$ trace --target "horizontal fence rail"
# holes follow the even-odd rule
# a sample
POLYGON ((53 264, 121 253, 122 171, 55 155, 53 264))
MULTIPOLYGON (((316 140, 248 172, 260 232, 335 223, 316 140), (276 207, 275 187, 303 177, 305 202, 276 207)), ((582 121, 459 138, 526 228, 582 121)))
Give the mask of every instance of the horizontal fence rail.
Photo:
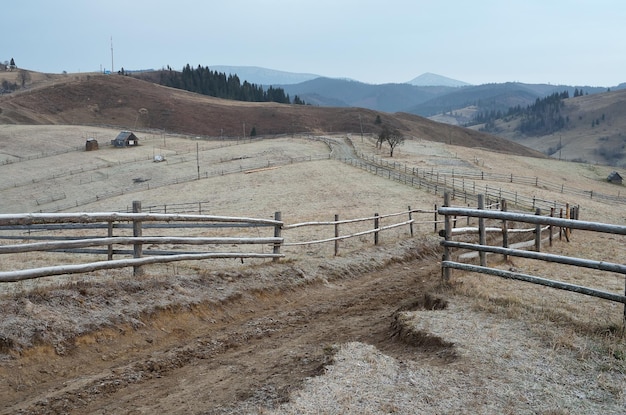
MULTIPOLYGON (((487 274, 509 279, 519 280, 617 302, 624 304, 624 319, 626 323, 626 287, 623 295, 587 287, 525 274, 488 267, 484 253, 501 254, 507 256, 519 257, 621 274, 626 276, 626 265, 602 261, 557 255, 539 252, 542 231, 548 229, 552 239, 552 227, 557 227, 566 230, 566 235, 575 229, 615 235, 626 235, 626 226, 584 221, 572 219, 512 212, 488 210, 483 208, 475 209, 455 207, 450 207, 450 195, 446 194, 444 198, 444 205, 438 209, 438 213, 444 216, 444 230, 439 233, 445 239, 440 243, 444 248, 442 264, 442 276, 445 282, 449 281, 451 269, 456 269, 487 274), (505 236, 509 231, 508 222, 523 223, 535 225, 535 251, 529 251, 517 249, 511 249, 503 237, 503 247, 487 245, 484 236, 487 230, 484 219, 497 220, 502 222, 500 230, 505 236), (454 232, 453 219, 459 216, 479 219, 479 243, 472 243, 455 241, 451 238, 456 234, 465 234, 469 232, 454 232), (452 261, 451 249, 457 249, 478 252, 481 259, 480 265, 476 265, 452 261), (544 229, 541 225, 548 225, 544 229)), ((499 229, 492 227, 492 231, 499 229)))

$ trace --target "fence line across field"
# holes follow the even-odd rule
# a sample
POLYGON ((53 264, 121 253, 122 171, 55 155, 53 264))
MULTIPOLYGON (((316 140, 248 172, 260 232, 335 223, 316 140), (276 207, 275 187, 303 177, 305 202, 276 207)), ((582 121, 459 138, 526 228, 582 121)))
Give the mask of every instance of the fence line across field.
POLYGON ((377 164, 379 160, 373 157, 371 162, 366 159, 357 159, 351 158, 342 160, 346 163, 362 169, 381 177, 431 192, 436 195, 448 192, 452 195, 452 199, 462 199, 465 203, 477 200, 478 194, 486 195, 489 200, 500 200, 505 197, 514 205, 521 209, 533 210, 539 207, 545 209, 565 207, 566 203, 554 200, 550 201, 539 198, 526 196, 519 192, 509 192, 500 188, 490 188, 488 183, 482 187, 473 182, 471 186, 465 186, 464 182, 442 176, 421 174, 414 174, 410 170, 406 172, 395 170, 386 166, 377 164))
MULTIPOLYGON (((291 229, 306 226, 330 225, 345 224, 358 222, 369 221, 373 220, 377 218, 380 219, 397 216, 404 215, 408 213, 428 213, 432 214, 436 212, 436 210, 432 210, 412 209, 408 208, 410 210, 402 212, 387 214, 370 216, 369 217, 343 220, 331 221, 318 221, 298 223, 284 226, 283 229, 291 229)), ((431 223, 430 222, 423 222, 425 223, 431 223)))
MULTIPOLYGON (((443 170, 431 168, 426 168, 410 167, 399 162, 386 160, 374 155, 367 155, 360 153, 358 158, 395 170, 400 171, 424 178, 429 178, 429 181, 438 183, 451 179, 453 183, 460 180, 463 184, 463 179, 469 179, 473 181, 490 181, 517 184, 522 184, 536 187, 540 187, 563 194, 571 194, 610 203, 626 204, 626 196, 622 196, 620 190, 617 191, 617 195, 609 195, 591 190, 585 190, 554 183, 535 177, 515 175, 513 173, 507 174, 495 173, 480 171, 454 170, 443 170)), ((483 194, 487 195, 488 191, 483 194)), ((512 200, 509 196, 507 199, 512 200)))
MULTIPOLYGON (((324 222, 309 222, 287 225, 281 220, 281 212, 276 212, 273 219, 189 214, 143 213, 139 201, 133 203, 134 212, 46 213, 0 214, 0 240, 33 240, 38 241, 0 245, 0 255, 5 255, 35 252, 49 252, 75 254, 107 255, 107 261, 102 261, 7 271, 0 271, 0 282, 12 282, 48 276, 127 267, 134 267, 134 275, 141 275, 143 265, 179 261, 222 258, 269 258, 276 260, 285 256, 280 251, 281 247, 304 245, 335 241, 335 256, 338 252, 337 241, 369 234, 375 234, 374 244, 378 244, 378 233, 406 225, 413 237, 413 214, 434 214, 434 210, 412 209, 408 207, 407 211, 347 220, 324 222), (214 237, 158 236, 143 236, 143 229, 208 229, 218 230, 230 228, 255 229, 266 227, 274 230, 274 236, 237 237, 227 236, 214 237), (215 246, 266 245, 273 247, 272 253, 244 252, 206 252, 202 251, 182 252, 178 250, 143 250, 143 244, 162 245, 211 245, 215 246), (336 237, 319 240, 286 243, 281 231, 312 225, 334 227, 336 237), (374 220, 374 229, 342 235, 338 234, 338 225, 360 222, 368 222, 374 220), (106 229, 107 237, 58 235, 58 231, 74 232, 88 229, 106 229), (391 218, 408 215, 408 220, 382 226, 379 221, 384 218, 391 218), (113 236, 114 231, 131 229, 133 236, 113 236), (113 245, 131 245, 133 250, 113 249, 113 245), (133 258, 113 259, 113 255, 132 255, 133 258), (55 235, 42 235, 49 230, 55 235), (107 249, 89 249, 102 246, 107 249)), ((421 221, 420 223, 432 223, 435 221, 421 221)))
MULTIPOLYGON (((374 155, 369 155, 356 151, 357 158, 338 158, 349 164, 365 169, 383 177, 416 187, 424 188, 437 194, 451 191, 453 199, 460 198, 467 202, 476 200, 476 195, 480 193, 490 198, 500 199, 505 198, 520 208, 533 209, 537 207, 544 209, 551 207, 557 208, 562 207, 562 202, 545 200, 535 197, 529 197, 516 192, 509 192, 500 188, 489 188, 488 183, 484 187, 476 185, 476 180, 515 183, 539 187, 559 193, 566 193, 585 197, 607 203, 626 204, 626 197, 620 196, 620 192, 615 196, 575 188, 557 184, 534 177, 520 176, 509 174, 456 170, 451 171, 412 167, 399 162, 386 160, 374 155), (466 179, 473 181, 466 183, 466 179)), ((100 194, 81 200, 58 204, 56 207, 46 208, 46 211, 58 212, 105 199, 141 190, 148 190, 160 187, 189 182, 200 179, 245 171, 240 165, 238 169, 224 169, 205 172, 158 182, 149 180, 139 182, 130 187, 100 194)), ((267 166, 276 166, 305 161, 313 161, 333 158, 334 151, 330 155, 297 157, 286 160, 267 160, 267 166)), ((35 199, 35 205, 42 206, 67 199, 67 194, 60 192, 35 199)), ((77 174, 108 167, 104 165, 96 168, 82 168, 78 170, 60 173, 49 177, 35 179, 37 181, 77 174)), ((323 141, 331 147, 339 143, 335 140, 321 136, 313 136, 309 134, 300 134, 295 136, 312 140, 323 141)), ((33 155, 34 158, 46 157, 81 150, 81 147, 53 152, 33 155)), ((252 142, 252 139, 247 139, 232 141, 220 139, 222 145, 233 145, 252 142)), ((194 151, 190 149, 184 151, 176 151, 175 156, 180 160, 171 162, 186 162, 184 155, 194 151)), ((251 170, 265 166, 264 162, 246 168, 251 170)), ((28 181, 21 184, 14 183, 11 187, 32 183, 28 181)), ((138 160, 132 160, 119 163, 133 163, 138 160)), ((200 139, 216 140, 217 138, 205 138, 200 139)), ((350 135, 347 142, 351 142, 350 135)), ((261 140, 260 136, 254 140, 261 140)))
MULTIPOLYGON (((62 204, 58 204, 54 207, 47 209, 50 212, 58 212, 88 204, 93 203, 110 198, 140 191, 152 190, 163 187, 196 181, 198 180, 238 173, 252 172, 258 169, 265 168, 283 166, 298 163, 328 160, 331 158, 330 154, 322 154, 306 156, 296 157, 280 160, 265 160, 256 162, 246 166, 240 165, 224 168, 209 170, 194 174, 156 181, 148 180, 137 182, 131 186, 107 192, 102 193, 82 199, 62 204)), ((50 202, 65 200, 67 197, 64 193, 38 199, 38 205, 50 202)))

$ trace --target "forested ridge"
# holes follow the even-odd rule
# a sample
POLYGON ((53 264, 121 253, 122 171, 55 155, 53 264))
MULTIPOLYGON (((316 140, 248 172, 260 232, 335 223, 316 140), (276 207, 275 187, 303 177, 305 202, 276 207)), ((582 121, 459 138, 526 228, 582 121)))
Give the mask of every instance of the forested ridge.
MULTIPOLYGON (((568 117, 563 117, 561 111, 564 106, 563 100, 569 98, 569 94, 566 90, 560 93, 556 92, 542 99, 537 98, 535 103, 524 108, 520 106, 512 107, 505 113, 501 111, 481 112, 475 116, 474 123, 485 123, 483 130, 489 132, 496 132, 495 121, 499 119, 504 119, 512 117, 522 117, 518 129, 518 131, 529 136, 535 136, 551 134, 564 128, 569 121, 568 117)), ((582 95, 582 91, 576 90, 574 96, 582 95)))
POLYGON ((261 86, 244 81, 242 82, 236 74, 225 74, 200 65, 193 69, 188 63, 181 71, 173 71, 170 67, 160 72, 159 83, 162 85, 219 98, 241 101, 254 102, 274 102, 288 104, 306 104, 296 95, 292 101, 283 89, 270 86, 266 89, 261 86))

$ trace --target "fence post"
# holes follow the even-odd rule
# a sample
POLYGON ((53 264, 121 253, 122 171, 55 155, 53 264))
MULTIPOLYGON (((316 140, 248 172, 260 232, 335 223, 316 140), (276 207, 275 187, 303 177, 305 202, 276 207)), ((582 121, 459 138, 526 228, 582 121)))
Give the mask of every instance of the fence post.
MULTIPOLYGON (((281 226, 283 226, 280 224, 276 224, 274 228, 274 237, 279 238, 281 237, 282 230, 281 226)), ((273 248, 273 254, 280 254, 280 242, 275 242, 273 248)), ((274 219, 277 221, 281 221, 282 215, 280 211, 276 211, 274 215, 274 219)), ((272 262, 276 262, 280 259, 278 257, 274 257, 272 262)))
MULTIPOLYGON (((438 219, 437 204, 435 204, 434 207, 434 232, 437 233, 438 231, 438 219)), ((445 205, 445 193, 444 195, 444 207, 445 205)))
POLYGON ((335 238, 334 245, 334 256, 338 255, 339 244, 339 240, 337 239, 339 236, 339 224, 337 223, 339 220, 339 215, 335 213, 334 218, 335 223, 334 226, 334 234, 335 238))
MULTIPOLYGON (((107 234, 109 238, 113 237, 113 225, 112 221, 108 221, 108 230, 107 234)), ((112 260, 113 258, 113 245, 111 244, 109 244, 107 250, 108 251, 107 256, 108 260, 112 260)))
MULTIPOLYGON (((536 252, 541 252, 541 224, 537 224, 535 228, 535 248, 536 252)), ((541 210, 540 208, 536 208, 535 215, 541 215, 541 210)))
MULTIPOLYGON (((410 236, 413 237, 414 235, 413 222, 410 222, 409 224, 410 236)), ((412 221, 412 215, 411 206, 408 206, 408 209, 409 221, 412 221)))
MULTIPOLYGON (((486 245, 486 238, 485 223, 484 225, 485 220, 482 217, 478 219, 479 227, 479 245, 486 245)), ((484 194, 478 194, 478 209, 481 210, 485 208, 484 198, 484 194)), ((486 261, 486 254, 483 250, 479 252, 480 264, 482 266, 487 266, 486 261)))
MULTIPOLYGON (((142 222, 137 220, 133 220, 133 237, 142 237, 142 222)), ((142 243, 135 243, 133 248, 134 252, 134 258, 142 258, 142 243)), ((132 201, 132 207, 133 213, 141 213, 141 201, 132 201)), ((143 275, 143 270, 141 266, 133 266, 133 274, 135 277, 143 275)))
MULTIPOLYGON (((565 230, 565 236, 567 241, 569 242, 570 238, 571 230, 569 227, 566 227, 565 230)), ((570 210, 569 203, 566 203, 565 213, 566 215, 566 219, 570 219, 570 210)))
MULTIPOLYGON (((450 216, 446 214, 444 217, 444 235, 445 241, 449 241, 451 234, 451 229, 450 216)), ((443 283, 445 284, 449 283, 451 269, 445 266, 442 266, 442 275, 443 283)), ((450 260, 450 249, 448 246, 444 246, 443 258, 441 259, 445 262, 450 260)), ((450 196, 446 191, 444 194, 444 200, 443 207, 449 207, 450 201, 450 196)))
MULTIPOLYGON (((502 232, 503 246, 504 248, 508 248, 509 244, 508 243, 508 225, 507 220, 503 220, 502 223, 502 232)), ((506 213, 507 209, 507 203, 506 199, 502 199, 501 202, 501 211, 506 213)), ((504 253, 503 257, 504 261, 508 261, 508 255, 504 253)))
MULTIPOLYGON (((551 223, 549 226, 549 246, 552 247, 553 243, 553 226, 551 223)), ((554 217, 555 208, 553 206, 550 210, 550 217, 554 217)))
MULTIPOLYGON (((374 229, 378 229, 379 227, 379 215, 380 214, 376 213, 373 215, 375 216, 374 221, 374 229)), ((374 233, 374 241, 375 245, 378 245, 379 239, 379 233, 380 232, 376 231, 374 233)))

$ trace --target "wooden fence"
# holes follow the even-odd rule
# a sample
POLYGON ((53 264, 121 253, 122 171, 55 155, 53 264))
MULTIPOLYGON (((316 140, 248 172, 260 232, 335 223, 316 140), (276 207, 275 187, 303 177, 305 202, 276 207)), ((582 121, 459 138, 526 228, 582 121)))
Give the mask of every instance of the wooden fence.
POLYGON ((462 200, 466 203, 476 201, 479 194, 485 195, 487 199, 498 201, 506 197, 514 205, 520 209, 533 210, 537 208, 548 209, 552 208, 557 209, 564 208, 566 204, 555 200, 546 200, 533 196, 527 196, 518 192, 511 192, 485 184, 478 184, 474 181, 467 181, 463 178, 436 173, 424 170, 410 169, 405 165, 403 170, 401 163, 392 163, 373 157, 368 158, 348 159, 342 160, 351 165, 362 169, 381 177, 434 193, 435 195, 449 193, 453 199, 462 200))
MULTIPOLYGON (((513 205, 516 193, 503 191, 498 187, 476 184, 486 181, 525 185, 552 191, 554 193, 575 195, 578 199, 585 198, 611 204, 626 204, 626 195, 622 195, 621 186, 616 187, 616 194, 612 195, 567 186, 562 183, 558 184, 537 177, 523 176, 511 174, 504 174, 480 171, 457 169, 445 170, 430 168, 423 168, 411 167, 406 164, 381 158, 373 155, 359 154, 360 159, 383 167, 414 176, 431 183, 449 186, 450 192, 456 191, 462 194, 467 192, 475 195, 477 191, 487 197, 491 196, 508 199, 513 205)), ((536 203, 532 208, 538 207, 545 208, 556 202, 536 199, 536 203)), ((528 200, 520 200, 523 204, 528 205, 528 200)))
POLYGON ((350 238, 371 234, 374 236, 374 244, 378 245, 380 232, 404 226, 407 226, 411 237, 414 237, 414 224, 434 224, 434 231, 437 231, 437 222, 436 210, 427 210, 413 209, 409 206, 407 211, 396 213, 381 215, 377 213, 370 217, 343 220, 339 220, 339 215, 336 214, 333 221, 324 221, 306 222, 283 226, 283 229, 287 230, 305 227, 318 226, 332 226, 334 229, 334 237, 308 241, 296 242, 286 242, 282 246, 298 246, 334 242, 334 256, 338 255, 339 241, 350 238), (373 229, 350 233, 344 235, 340 235, 340 226, 348 224, 368 221, 373 222, 373 229), (381 220, 388 218, 394 218, 400 216, 407 216, 407 220, 390 224, 385 226, 381 226, 381 220), (434 220, 415 221, 413 217, 414 213, 426 214, 435 216, 434 220))
POLYGON ((451 269, 456 269, 487 274, 509 279, 519 280, 563 290, 575 292, 624 304, 624 317, 626 321, 626 286, 624 295, 520 273, 493 268, 487 266, 486 253, 499 254, 506 256, 512 256, 611 272, 626 275, 626 265, 580 258, 563 256, 540 252, 541 244, 542 226, 546 226, 551 238, 553 231, 553 227, 563 230, 566 236, 574 229, 591 231, 609 234, 626 235, 626 226, 615 225, 542 215, 539 210, 535 215, 521 213, 492 210, 486 210, 481 206, 477 209, 450 207, 450 194, 445 194, 444 199, 444 205, 438 209, 438 213, 444 216, 444 230, 439 234, 445 238, 442 242, 444 249, 442 265, 442 277, 445 283, 449 281, 451 269), (507 242, 508 222, 532 224, 535 228, 535 251, 516 249, 509 247, 507 242), (459 216, 478 219, 478 243, 459 242, 452 239, 453 233, 453 220, 459 216), (494 219, 501 222, 501 230, 503 234, 503 247, 486 245, 486 232, 485 219, 494 219), (451 249, 459 249, 475 251, 479 253, 480 259, 480 265, 475 265, 452 260, 451 249))
POLYGON ((179 261, 224 258, 269 258, 278 259, 282 256, 277 248, 283 241, 280 236, 266 237, 222 237, 143 236, 143 229, 192 229, 206 231, 224 228, 250 228, 269 227, 275 230, 273 234, 280 234, 279 228, 284 224, 279 220, 202 215, 141 213, 141 203, 134 202, 134 213, 70 213, 56 214, 52 213, 0 215, 0 228, 4 231, 17 231, 18 235, 3 235, 1 239, 18 239, 27 241, 19 244, 0 245, 0 254, 13 254, 29 252, 57 252, 107 255, 107 260, 103 261, 35 268, 0 272, 0 282, 11 282, 47 276, 81 273, 105 269, 133 267, 135 276, 141 274, 143 265, 179 261), (272 253, 252 252, 206 251, 206 245, 220 246, 249 245, 256 244, 275 246, 272 253), (38 235, 42 232, 69 230, 75 233, 82 233, 96 229, 106 229, 107 236, 64 236, 38 235), (192 250, 182 251, 172 248, 168 250, 143 250, 143 244, 186 246, 205 246, 205 250, 192 250), (132 245, 132 250, 113 249, 118 245, 132 245), (132 232, 132 236, 114 236, 114 232, 132 232), (132 255, 133 258, 113 259, 113 255, 132 255), (151 256, 143 256, 147 252, 151 256))
POLYGON ((436 220, 416 222, 412 215, 418 213, 436 215, 435 211, 409 209, 403 212, 340 221, 335 214, 335 221, 325 222, 310 222, 287 225, 281 220, 281 212, 276 212, 273 219, 265 219, 188 214, 158 213, 142 213, 141 202, 133 202, 133 212, 0 214, 0 240, 20 242, 0 245, 0 255, 43 252, 98 255, 105 256, 107 260, 15 270, 0 269, 0 282, 11 282, 57 275, 83 273, 99 270, 133 267, 134 275, 141 275, 143 265, 181 261, 227 258, 270 258, 275 261, 285 256, 281 251, 283 247, 335 242, 335 255, 338 255, 338 241, 373 233, 374 244, 378 244, 379 233, 406 225, 409 235, 414 235, 414 224, 425 223, 436 224, 436 220), (296 242, 285 242, 281 232, 307 226, 331 226, 334 230, 334 237, 322 239, 296 242), (373 229, 340 235, 340 227, 350 223, 373 221, 373 229), (271 246, 271 252, 255 252, 238 250, 243 246, 271 246), (268 228, 274 234, 264 237, 248 235, 253 232, 258 235, 260 228, 268 228), (178 235, 145 236, 144 231, 166 233, 170 230, 178 235), (389 221, 405 215, 406 219, 381 226, 381 220, 389 221), (179 236, 190 232, 200 233, 205 236, 179 236), (106 232, 106 236, 98 235, 86 235, 87 232, 106 232), (220 233, 219 236, 207 237, 208 233, 220 233), (120 249, 120 245, 127 246, 133 249, 120 249), (226 231, 232 236, 222 236, 226 231), (114 260, 114 255, 123 258, 114 260), (149 249, 143 248, 149 244, 149 249))

